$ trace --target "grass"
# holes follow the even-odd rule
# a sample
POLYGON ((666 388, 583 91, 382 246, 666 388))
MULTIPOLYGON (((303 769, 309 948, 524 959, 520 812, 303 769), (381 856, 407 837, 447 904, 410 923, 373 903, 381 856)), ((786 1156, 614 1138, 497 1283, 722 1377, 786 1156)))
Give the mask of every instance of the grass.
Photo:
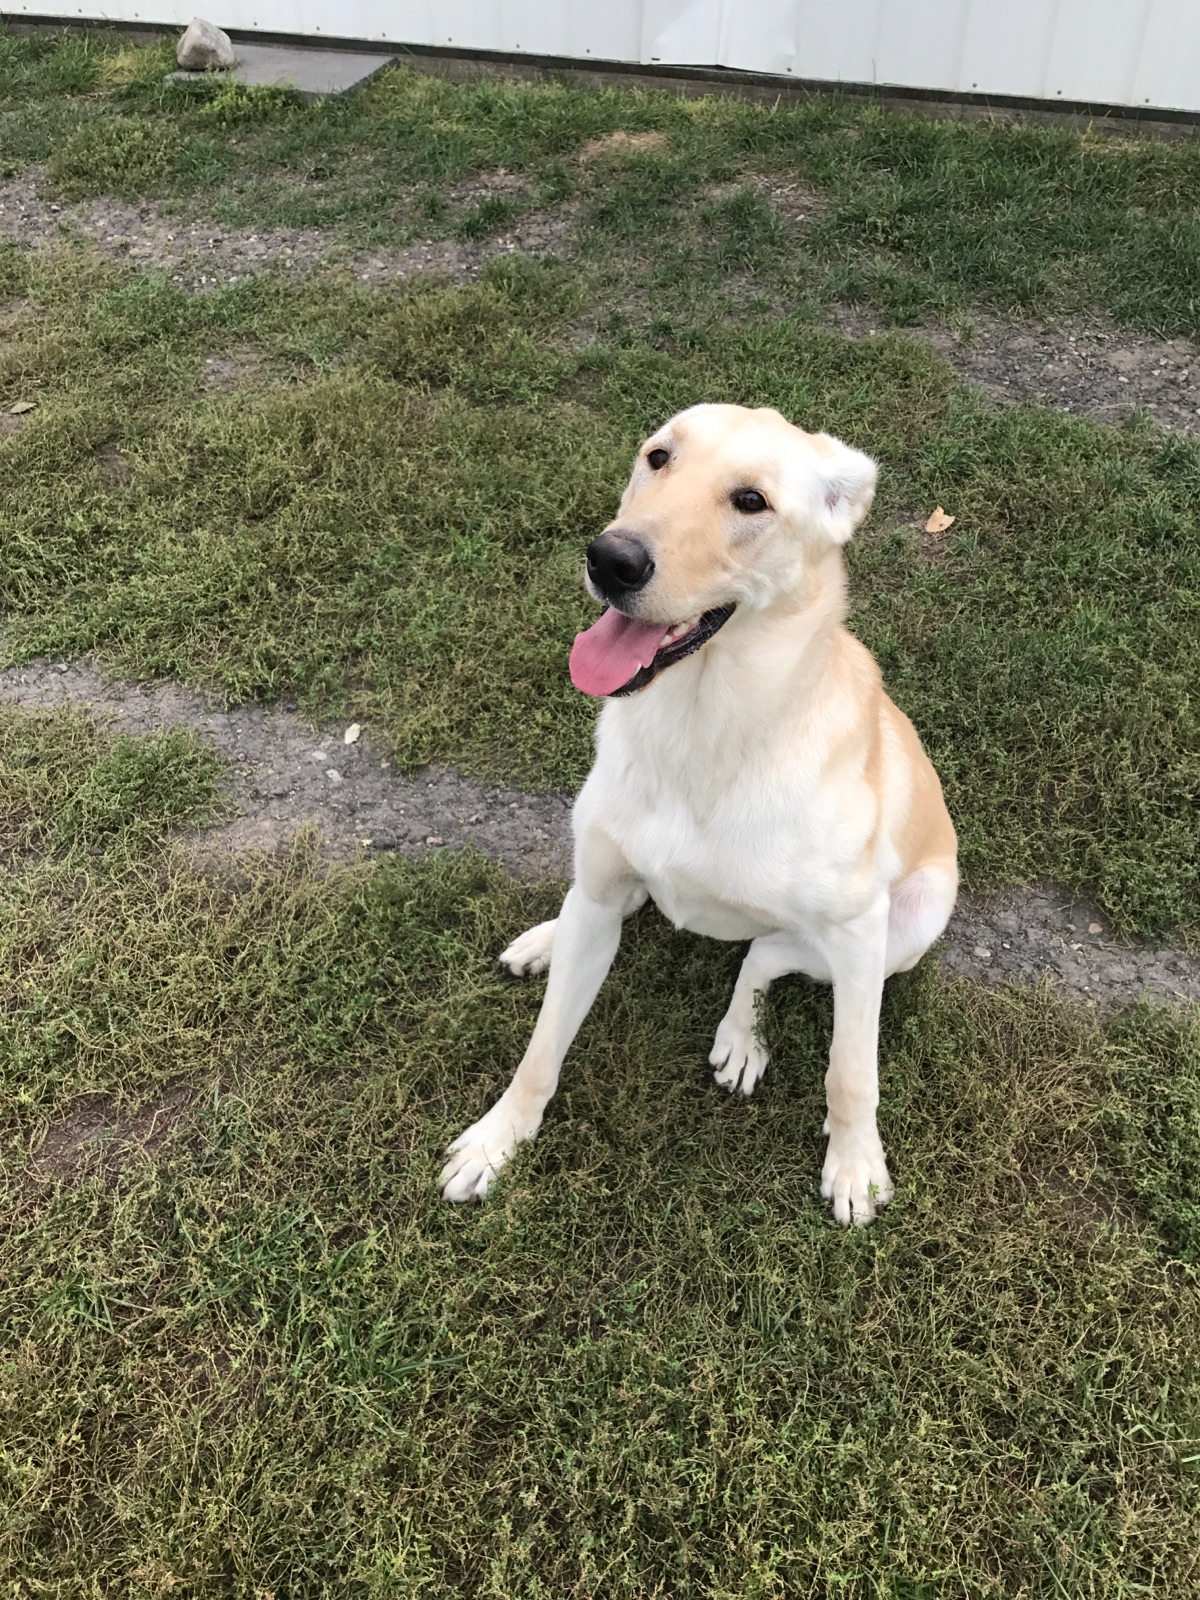
MULTIPOLYGON (((1200 925, 1194 798, 1200 784, 1194 638, 1200 561, 1195 516, 1200 447, 1137 425, 1121 433, 1025 405, 997 412, 960 387, 930 350, 897 336, 851 344, 827 328, 819 301, 728 319, 715 290, 683 316, 665 298, 649 324, 621 316, 579 333, 602 304, 603 267, 501 259, 473 286, 419 283, 384 295, 329 271, 300 286, 269 277, 202 295, 70 254, 8 259, 9 289, 19 308, 0 356, 0 393, 40 402, 3 448, 10 467, 0 487, 0 594, 12 658, 100 651, 115 670, 213 685, 235 700, 295 695, 313 716, 339 714, 369 723, 406 764, 447 759, 480 776, 535 786, 577 784, 589 761, 592 708, 570 689, 564 666, 571 638, 591 613, 578 576, 583 544, 610 514, 637 440, 675 409, 710 395, 772 405, 871 447, 884 467, 879 507, 853 551, 855 626, 879 657, 894 695, 916 721, 945 780, 970 884, 1044 875, 1099 897, 1120 927, 1154 933, 1200 925), (233 394, 197 392, 204 355, 225 349, 256 351, 260 368, 233 394), (912 513, 938 502, 955 511, 955 530, 937 549, 917 541, 912 513)), ((625 287, 654 296, 630 271, 625 287)))
POLYGON ((884 1128, 899 1179, 898 1200, 874 1230, 844 1235, 815 1196, 828 996, 800 982, 773 991, 766 1020, 776 1064, 755 1102, 737 1106, 712 1088, 703 1061, 733 973, 732 951, 636 918, 543 1133, 484 1209, 457 1212, 436 1199, 438 1150, 494 1094, 526 1040, 541 988, 500 979, 494 951, 552 903, 465 856, 322 870, 300 842, 288 861, 242 860, 233 876, 201 875, 183 851, 148 836, 144 816, 183 824, 212 807, 212 765, 171 738, 114 741, 74 714, 0 714, 0 843, 16 869, 0 881, 2 1150, 0 1575, 17 1590, 52 1596, 723 1596, 1176 1596, 1194 1588, 1197 1494, 1200 1036, 1181 1015, 1135 1011, 1106 1032, 1043 993, 992 994, 923 969, 889 987, 883 1038, 884 1128))
MULTIPOLYGON (((1200 1039, 1194 1014, 1138 1009, 1102 1027, 1041 991, 992 993, 923 968, 889 986, 883 1030, 884 1129, 900 1190, 876 1228, 844 1235, 816 1196, 829 995, 799 982, 778 987, 764 1016, 776 1066, 749 1106, 718 1096, 703 1065, 738 953, 636 918, 543 1132, 482 1210, 454 1211, 435 1197, 440 1149, 494 1097, 528 1039, 541 986, 502 981, 494 952, 553 908, 555 891, 514 885, 470 855, 327 868, 304 838, 286 859, 201 867, 175 839, 219 807, 218 766, 189 734, 121 739, 74 713, 0 710, 0 1586, 48 1597, 628 1597, 1169 1597, 1193 1592, 1200 1450, 1200 1039)), ((1137 422, 1120 433, 1029 407, 989 410, 925 347, 897 336, 853 344, 832 331, 830 303, 863 298, 895 320, 968 315, 972 304, 1109 315, 1131 327, 1195 334, 1195 145, 928 121, 834 101, 788 108, 382 75, 359 95, 309 108, 279 94, 164 88, 165 49, 0 33, 0 149, 9 174, 37 160, 61 197, 145 196, 230 226, 319 225, 347 252, 441 234, 475 247, 540 208, 571 225, 563 262, 496 261, 475 282, 363 287, 333 260, 301 284, 271 273, 203 295, 69 246, 0 262, 0 609, 8 658, 98 650, 109 667, 360 719, 408 765, 435 758, 528 785, 572 785, 587 764, 591 709, 566 686, 565 650, 589 610, 577 579, 583 542, 610 513, 636 439, 670 411, 701 397, 772 403, 877 452, 884 470, 879 507, 854 551, 856 622, 943 771, 972 884, 1043 873, 1098 894, 1128 930, 1197 927, 1196 447, 1137 422), (916 537, 913 516, 940 501, 958 520, 940 546, 916 537), (230 393, 199 386, 211 355, 241 364, 230 393), (619 128, 656 142, 582 150, 619 128)))
POLYGON ((348 248, 440 232, 478 241, 534 205, 563 207, 575 230, 565 263, 499 260, 472 286, 417 282, 380 294, 329 265, 301 285, 270 274, 201 295, 67 248, 36 257, 0 252, 0 400, 39 402, 2 447, 0 600, 10 658, 99 650, 115 671, 178 676, 237 698, 295 696, 310 713, 367 720, 404 763, 449 760, 478 775, 534 787, 576 785, 589 761, 591 709, 569 689, 563 665, 572 634, 590 613, 577 578, 581 547, 610 513, 636 441, 674 409, 705 397, 768 403, 872 449, 885 469, 879 507, 854 551, 856 623, 943 771, 971 886, 1043 875, 1099 898, 1118 927, 1151 935, 1200 927, 1194 797, 1200 785, 1195 666, 1198 447, 1136 423, 1121 433, 1025 405, 994 413, 927 350, 895 336, 854 345, 829 328, 831 298, 866 294, 891 315, 960 314, 976 299, 1029 309, 1102 309, 1136 326, 1192 332, 1196 142, 1119 139, 1030 128, 944 123, 831 101, 770 110, 731 101, 382 75, 355 96, 307 107, 282 94, 163 86, 163 51, 116 49, 100 40, 0 37, 6 150, 45 160, 62 194, 153 192, 232 220, 321 223, 348 248), (196 392, 205 355, 249 350, 255 371, 230 395, 196 392), (911 524, 938 502, 958 518, 940 549, 919 543, 911 524), (775 203, 799 182, 817 219, 797 229, 775 203), (660 138, 658 144, 594 146, 617 127, 660 138), (490 195, 478 175, 500 168, 520 181, 490 195))
MULTIPOLYGON (((818 220, 791 241, 785 283, 819 281, 827 292, 871 300, 900 321, 946 312, 979 299, 1022 310, 1105 312, 1125 325, 1166 334, 1200 334, 1194 263, 1200 248, 1200 141, 1110 137, 1101 124, 1085 133, 1001 124, 940 121, 834 98, 769 108, 718 97, 687 101, 667 94, 476 82, 460 85, 404 71, 384 72, 354 96, 307 106, 278 91, 165 85, 170 45, 134 51, 101 34, 90 37, 0 35, 0 146, 10 167, 42 159, 63 195, 156 193, 232 224, 314 224, 339 227, 356 240, 398 240, 435 231, 447 187, 481 170, 505 169, 523 180, 516 197, 485 199, 475 228, 511 221, 513 207, 575 200, 605 229, 662 245, 689 225, 714 186, 755 179, 806 185, 816 193, 818 220), (616 150, 581 165, 580 150, 617 130, 663 136, 657 148, 616 150)), ((749 220, 748 244, 763 224, 761 214, 749 220)))

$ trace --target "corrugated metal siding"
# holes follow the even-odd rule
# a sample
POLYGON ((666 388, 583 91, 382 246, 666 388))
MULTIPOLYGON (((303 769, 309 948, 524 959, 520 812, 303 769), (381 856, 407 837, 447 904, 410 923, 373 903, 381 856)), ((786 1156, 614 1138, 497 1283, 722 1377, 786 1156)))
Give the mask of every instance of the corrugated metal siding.
MULTIPOLYGON (((728 67, 803 79, 1200 112, 1200 0, 835 0, 553 0, 212 0, 213 20, 230 29, 627 63, 728 67)), ((61 0, 7 0, 4 15, 30 17, 72 15, 93 20, 187 24, 197 0, 89 0, 75 8, 61 0)))

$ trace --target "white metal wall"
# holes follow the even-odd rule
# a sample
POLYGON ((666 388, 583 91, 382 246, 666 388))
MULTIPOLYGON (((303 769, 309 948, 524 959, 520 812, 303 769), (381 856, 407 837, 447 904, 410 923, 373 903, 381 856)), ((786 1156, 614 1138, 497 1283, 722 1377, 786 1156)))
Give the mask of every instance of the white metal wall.
POLYGON ((720 66, 822 81, 1200 111, 1200 0, 83 0, 0 0, 8 17, 66 16, 98 20, 187 24, 197 7, 225 28, 625 63, 720 66))

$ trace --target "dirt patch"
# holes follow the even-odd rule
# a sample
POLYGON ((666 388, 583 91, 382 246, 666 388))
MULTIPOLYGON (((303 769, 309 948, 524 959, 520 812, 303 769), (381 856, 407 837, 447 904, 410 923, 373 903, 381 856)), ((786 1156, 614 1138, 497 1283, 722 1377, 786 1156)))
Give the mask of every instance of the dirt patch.
MULTIPOLYGON (((167 215, 154 202, 131 203, 105 196, 75 203, 60 203, 47 198, 42 168, 32 167, 0 183, 0 236, 25 249, 42 249, 73 240, 87 243, 111 260, 164 271, 194 292, 235 284, 270 268, 298 280, 325 263, 343 263, 362 282, 394 281, 425 271, 439 271, 469 282, 493 256, 515 253, 550 254, 560 251, 572 218, 567 213, 534 212, 517 220, 505 233, 468 243, 432 239, 399 248, 355 256, 330 233, 318 228, 226 229, 212 222, 167 215)), ((496 186, 497 174, 489 174, 457 189, 469 203, 511 190, 496 186)))
POLYGON ((96 456, 105 475, 115 487, 124 487, 132 480, 134 468, 131 460, 116 444, 106 444, 96 451, 96 456))
MULTIPOLYGON (((396 771, 365 730, 347 745, 344 724, 315 731, 289 709, 247 707, 226 711, 175 684, 129 684, 102 678, 91 663, 59 664, 40 662, 0 671, 0 700, 32 708, 75 703, 93 710, 120 731, 146 734, 168 725, 185 725, 205 734, 228 763, 227 797, 236 814, 193 842, 201 851, 277 850, 303 825, 316 826, 330 859, 348 859, 363 851, 396 851, 415 858, 440 848, 476 847, 516 877, 566 879, 571 870, 570 796, 527 794, 473 783, 454 771, 432 767, 407 777, 396 771)), ((1103 1012, 1145 995, 1162 1002, 1200 1002, 1200 960, 1172 947, 1130 944, 1114 936, 1099 909, 1048 885, 1010 888, 988 898, 961 895, 942 953, 948 970, 995 986, 1046 980, 1103 1012)))
POLYGON ((192 1103, 194 1089, 182 1083, 170 1086, 155 1103, 135 1113, 122 1115, 106 1095, 84 1096, 61 1121, 51 1125, 29 1165, 27 1176, 34 1183, 71 1180, 84 1170, 98 1166, 116 1176, 137 1158, 153 1158, 192 1103))
POLYGON ((1200 1001, 1200 960, 1172 947, 1129 944, 1111 933, 1104 913, 1093 904, 1044 884, 1031 887, 1009 887, 987 898, 961 893, 943 954, 944 963, 956 973, 990 983, 1028 983, 1046 978, 1102 1010, 1143 996, 1162 1001, 1200 1001))
POLYGON ((754 188, 769 200, 777 213, 793 224, 807 224, 824 215, 829 208, 828 200, 802 183, 775 178, 763 177, 754 181, 754 188))
POLYGON ((353 275, 362 283, 381 284, 406 278, 424 272, 436 272, 463 283, 476 279, 490 260, 508 255, 552 256, 562 253, 573 218, 569 212, 538 211, 523 216, 508 229, 484 240, 466 242, 450 240, 425 241, 397 249, 379 250, 357 258, 350 264, 353 275))
POLYGON ((663 148, 666 143, 666 134, 659 130, 650 130, 634 133, 623 130, 617 130, 605 135, 596 137, 584 144, 579 153, 578 159, 585 164, 605 156, 633 152, 649 152, 663 148))
MULTIPOLYGON (((1141 409, 1163 428, 1188 434, 1200 434, 1200 348, 1188 341, 1143 338, 1073 320, 1054 327, 973 312, 970 329, 959 333, 939 324, 896 331, 928 341, 962 377, 1002 403, 1030 400, 1116 426, 1141 409)), ((838 328, 852 338, 869 338, 889 331, 883 318, 859 307, 839 307, 836 314, 838 328)))
POLYGON ((198 383, 202 392, 231 393, 246 382, 252 379, 261 366, 263 354, 251 346, 239 345, 221 353, 206 356, 203 361, 198 383))
POLYGON ((105 196, 74 203, 57 203, 46 196, 43 170, 34 166, 0 183, 0 235, 25 249, 47 248, 72 239, 88 242, 104 256, 130 264, 165 269, 189 287, 200 289, 236 283, 272 265, 300 275, 325 259, 330 246, 329 237, 317 229, 224 230, 214 223, 167 216, 152 202, 133 203, 105 196))
POLYGON ((517 199, 526 193, 523 180, 517 175, 502 168, 478 174, 449 187, 444 191, 444 198, 453 208, 471 208, 489 199, 498 198, 517 199))
POLYGON ((362 850, 395 850, 418 857, 441 847, 475 846, 517 876, 565 878, 570 869, 569 798, 555 795, 531 796, 472 783, 453 771, 431 768, 405 778, 373 742, 368 727, 354 743, 344 743, 345 724, 317 732, 290 710, 249 706, 229 711, 174 684, 138 685, 103 679, 90 663, 72 665, 41 663, 0 671, 0 699, 29 708, 71 704, 92 708, 118 731, 144 734, 166 726, 189 726, 207 737, 229 765, 227 797, 237 816, 203 834, 204 850, 279 849, 303 825, 319 828, 327 856, 348 859, 362 850))

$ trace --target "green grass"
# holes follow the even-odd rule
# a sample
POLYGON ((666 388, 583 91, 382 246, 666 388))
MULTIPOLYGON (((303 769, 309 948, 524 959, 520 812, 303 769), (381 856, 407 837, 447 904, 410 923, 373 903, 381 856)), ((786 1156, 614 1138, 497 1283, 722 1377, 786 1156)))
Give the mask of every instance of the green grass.
POLYGON ((896 1202, 871 1231, 842 1233, 816 1196, 828 996, 798 981, 773 991, 766 1022, 776 1063, 756 1101, 739 1106, 713 1088, 703 1061, 733 975, 735 951, 636 918, 543 1131, 483 1209, 447 1208, 433 1188, 441 1145, 497 1092, 528 1036, 541 986, 503 981, 494 951, 553 904, 550 892, 517 887, 469 856, 321 870, 300 842, 290 859, 209 877, 143 829, 146 808, 183 823, 212 805, 212 767, 171 740, 112 741, 72 714, 0 715, 0 845, 17 870, 0 880, 0 1184, 6 1221, 0 1251, 0 1578, 15 1591, 52 1596, 658 1596, 1177 1596, 1194 1586, 1199 1438, 1200 1036, 1180 1015, 1135 1011, 1106 1033, 1043 993, 994 995, 923 969, 889 987, 883 1033, 884 1129, 900 1184, 896 1202), (60 809, 83 794, 103 830, 60 826, 60 809), (100 1118, 114 1133, 73 1150, 68 1132, 100 1118), (49 1126, 54 1164, 36 1159, 49 1126))
MULTIPOLYGON (((535 786, 576 784, 588 766, 593 708, 571 689, 564 668, 572 635, 592 613, 579 579, 582 547, 611 514, 637 440, 675 409, 709 396, 772 405, 875 451, 884 467, 878 508, 853 550, 855 626, 879 657, 894 695, 915 720, 944 778, 973 886, 1039 874, 1098 895, 1120 927, 1151 932, 1200 925, 1200 860, 1193 812, 1200 776, 1194 646, 1200 578, 1200 448, 1139 425, 1120 433, 1025 405, 997 412, 958 387, 932 352, 899 336, 850 344, 823 325, 819 302, 729 320, 715 291, 684 314, 615 318, 581 335, 607 268, 501 261, 474 287, 417 284, 384 295, 330 274, 297 288, 269 278, 200 296, 70 255, 8 261, 10 292, 25 306, 0 353, 0 395, 35 397, 40 405, 3 449, 9 467, 0 486, 0 598, 12 657, 100 650, 116 670, 214 685, 235 700, 296 695, 311 714, 355 716, 390 741, 403 763, 449 759, 474 774, 535 786), (204 353, 244 346, 262 357, 253 379, 232 395, 197 392, 204 353), (911 528, 912 511, 938 502, 958 517, 951 537, 930 554, 911 528), (110 474, 114 447, 132 474, 126 482, 110 474)), ((630 269, 625 285, 655 302, 653 286, 630 269)))
MULTIPOLYGON (((287 859, 201 867, 174 838, 219 808, 217 764, 190 735, 114 738, 75 714, 0 711, 0 1588, 50 1597, 703 1598, 1179 1597, 1194 1590, 1200 1444, 1200 1039, 1194 1014, 1134 1010, 1104 1029, 1042 992, 992 994, 924 967, 888 987, 883 1030, 883 1129, 900 1185, 874 1229, 845 1235, 816 1196, 829 995, 798 981, 775 990, 764 1019, 776 1065, 749 1106, 716 1092, 704 1062, 739 952, 635 918, 543 1131, 483 1209, 454 1211, 435 1196, 440 1149, 493 1099, 526 1044, 541 986, 503 981, 494 953, 556 901, 463 856, 329 869, 302 838, 287 859)), ((302 286, 269 276, 200 296, 69 247, 28 258, 0 249, 0 404, 37 403, 0 444, 0 620, 8 659, 96 650, 112 668, 360 719, 408 765, 434 758, 531 786, 574 784, 587 764, 592 710, 566 683, 569 638, 591 611, 578 582, 582 546, 610 513, 638 436, 693 399, 764 401, 876 452, 884 469, 878 508, 853 551, 855 620, 943 772, 972 885, 1043 873, 1098 894, 1126 929, 1196 928, 1198 449, 1138 423, 1119 433, 1028 407, 992 412, 924 347, 894 336, 856 346, 831 331, 830 301, 861 297, 900 321, 999 306, 1106 313, 1133 327, 1195 334, 1196 146, 926 121, 833 101, 773 112, 728 101, 381 76, 359 95, 310 108, 278 94, 164 88, 168 49, 0 33, 1 170, 41 161, 61 196, 147 196, 230 225, 320 224, 347 250, 438 233, 476 243, 540 207, 573 219, 566 262, 493 264, 478 284, 363 288, 331 265, 302 286), (663 134, 659 147, 577 159, 586 142, 618 128, 663 134), (792 183, 817 190, 819 218, 798 230, 774 201, 792 183), (249 356, 233 393, 200 390, 207 356, 249 356), (958 519, 935 549, 911 525, 939 501, 958 519), (517 188, 453 187, 503 167, 517 188)))
MULTIPOLYGON (((665 94, 477 81, 462 85, 399 70, 386 71, 353 96, 307 106, 277 91, 164 85, 170 44, 132 51, 115 39, 0 35, 0 147, 10 168, 42 159, 64 195, 149 192, 192 204, 228 223, 311 223, 339 227, 358 241, 406 238, 431 231, 445 186, 480 170, 505 169, 525 181, 519 196, 486 202, 470 226, 494 230, 510 222, 514 208, 575 199, 603 230, 664 245, 694 234, 696 215, 716 186, 757 178, 812 187, 825 213, 802 230, 774 224, 788 256, 775 275, 779 289, 819 281, 825 292, 872 300, 900 321, 945 312, 978 299, 1018 309, 1101 311, 1132 327, 1196 337, 1200 329, 1195 263, 1200 250, 1200 141, 1161 141, 1000 124, 941 121, 834 98, 769 108, 720 97, 686 100, 665 94), (587 142, 619 129, 664 136, 658 150, 614 152, 588 165, 576 159, 587 142)), ((763 213, 743 216, 742 242, 756 249, 765 223, 763 213)))
POLYGON ((1101 309, 1135 326, 1195 333, 1196 144, 932 121, 833 100, 770 110, 733 101, 382 75, 356 95, 307 107, 282 94, 163 86, 164 52, 74 39, 0 37, 3 136, 14 163, 41 157, 63 194, 152 192, 232 221, 321 223, 345 250, 439 231, 478 241, 531 206, 571 206, 572 233, 565 263, 496 262, 479 285, 363 288, 329 267, 302 286, 269 277, 191 296, 155 273, 118 271, 69 248, 32 258, 0 250, 0 403, 33 398, 39 407, 0 447, 0 607, 10 659, 97 649, 117 671, 179 676, 239 699, 296 696, 308 712, 367 720, 405 764, 449 760, 478 775, 536 787, 576 785, 589 761, 591 708, 570 690, 563 667, 572 634, 590 613, 577 577, 583 544, 611 513, 636 440, 679 406, 710 398, 768 403, 876 452, 884 469, 879 507, 854 550, 856 623, 943 771, 971 886, 1042 874, 1100 898, 1120 928, 1154 934, 1200 927, 1200 857, 1193 811, 1200 780, 1195 658, 1200 450, 1137 424, 1120 433, 1026 406, 992 412, 925 349, 892 337, 854 346, 830 331, 830 298, 864 295, 901 319, 990 301, 1029 309, 1101 309), (246 346, 258 365, 235 394, 198 393, 204 356, 246 346), (799 229, 774 207, 774 192, 797 182, 819 193, 818 220, 799 229), (938 502, 958 518, 941 550, 923 551, 910 525, 938 502), (577 158, 588 142, 616 128, 663 135, 660 144, 577 158), (519 187, 490 195, 453 184, 501 168, 519 187))

